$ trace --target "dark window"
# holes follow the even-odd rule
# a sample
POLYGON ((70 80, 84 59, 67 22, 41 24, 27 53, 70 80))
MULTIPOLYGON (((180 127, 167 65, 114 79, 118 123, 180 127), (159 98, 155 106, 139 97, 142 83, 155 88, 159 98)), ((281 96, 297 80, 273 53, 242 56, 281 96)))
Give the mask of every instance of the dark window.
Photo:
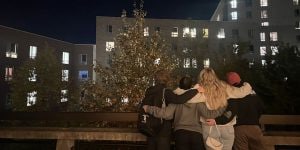
POLYGON ((155 31, 159 32, 160 31, 160 27, 155 27, 155 31))
POLYGON ((247 7, 251 7, 252 5, 252 0, 245 0, 245 6, 247 7))
POLYGON ((81 54, 81 63, 83 64, 87 64, 87 55, 85 54, 81 54))
POLYGON ((232 29, 232 37, 238 37, 239 35, 239 30, 237 29, 232 29))
POLYGON ((248 32, 248 36, 249 38, 253 38, 254 36, 254 35, 253 31, 254 33, 253 29, 249 29, 248 32))
POLYGON ((296 38, 297 42, 300 42, 300 35, 297 35, 296 38))
POLYGON ((112 25, 107 25, 107 32, 112 33, 112 25))
POLYGON ((252 17, 252 12, 251 11, 247 11, 246 14, 246 18, 251 19, 252 17))
POLYGON ((300 16, 300 10, 299 9, 295 9, 294 13, 295 11, 295 15, 296 17, 300 16))
POLYGON ((254 46, 253 45, 249 45, 249 49, 250 53, 254 53, 254 46))

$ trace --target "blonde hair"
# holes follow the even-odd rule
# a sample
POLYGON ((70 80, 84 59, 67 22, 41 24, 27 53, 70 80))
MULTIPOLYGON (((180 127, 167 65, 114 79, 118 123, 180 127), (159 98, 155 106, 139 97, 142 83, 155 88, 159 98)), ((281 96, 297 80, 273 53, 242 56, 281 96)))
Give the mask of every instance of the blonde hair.
POLYGON ((213 69, 209 68, 202 69, 198 77, 198 83, 205 89, 205 93, 204 94, 206 98, 206 103, 208 104, 209 108, 214 110, 219 108, 222 107, 227 106, 227 102, 228 96, 226 90, 226 83, 223 81, 219 80, 213 69))

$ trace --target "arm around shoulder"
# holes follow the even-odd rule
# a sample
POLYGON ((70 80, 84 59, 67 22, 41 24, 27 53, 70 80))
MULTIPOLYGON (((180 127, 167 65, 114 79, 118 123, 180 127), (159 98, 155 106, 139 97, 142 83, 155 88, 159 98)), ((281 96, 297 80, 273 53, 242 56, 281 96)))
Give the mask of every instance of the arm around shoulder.
POLYGON ((246 96, 252 92, 252 88, 250 84, 246 82, 245 82, 242 84, 244 85, 238 88, 239 87, 230 86, 228 83, 226 86, 226 91, 230 99, 231 98, 242 98, 246 96))

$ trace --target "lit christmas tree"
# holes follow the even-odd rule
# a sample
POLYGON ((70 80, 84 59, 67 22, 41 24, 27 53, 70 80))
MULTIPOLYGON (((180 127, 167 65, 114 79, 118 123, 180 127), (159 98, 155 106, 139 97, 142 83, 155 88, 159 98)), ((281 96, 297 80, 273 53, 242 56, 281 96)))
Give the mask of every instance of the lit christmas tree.
POLYGON ((133 18, 127 18, 126 14, 123 10, 122 18, 124 25, 120 32, 116 38, 116 49, 112 51, 110 68, 105 67, 99 64, 95 67, 95 70, 101 79, 95 83, 89 84, 85 88, 87 91, 87 101, 82 105, 84 110, 89 111, 94 110, 98 111, 105 106, 110 106, 110 111, 129 111, 136 110, 136 106, 142 98, 147 87, 153 85, 153 79, 155 71, 162 70, 171 71, 175 68, 176 60, 169 52, 169 48, 165 43, 165 42, 160 36, 158 31, 154 32, 150 37, 146 26, 145 25, 145 19, 146 13, 143 9, 143 0, 138 9, 134 3, 133 18))

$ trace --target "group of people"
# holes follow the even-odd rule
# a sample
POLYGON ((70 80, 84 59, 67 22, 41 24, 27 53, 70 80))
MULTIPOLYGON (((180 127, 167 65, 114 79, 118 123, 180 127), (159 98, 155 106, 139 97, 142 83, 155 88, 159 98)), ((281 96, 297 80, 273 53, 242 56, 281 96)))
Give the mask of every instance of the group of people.
POLYGON ((245 82, 241 82, 240 76, 235 72, 231 72, 227 73, 227 82, 220 80, 215 73, 213 69, 209 68, 204 68, 199 74, 197 83, 193 83, 192 78, 187 76, 181 78, 179 82, 179 87, 173 91, 167 87, 170 78, 168 73, 164 71, 158 71, 155 75, 155 85, 147 89, 143 101, 145 112, 163 120, 161 127, 157 134, 151 137, 147 137, 147 150, 170 150, 170 146, 172 134, 172 129, 174 130, 175 146, 176 150, 208 150, 212 149, 206 142, 207 137, 212 137, 221 141, 222 145, 222 150, 264 150, 263 146, 261 142, 262 133, 260 129, 258 120, 263 110, 263 106, 262 102, 255 93, 249 83, 245 82), (166 103, 166 107, 162 107, 162 97, 166 103))

